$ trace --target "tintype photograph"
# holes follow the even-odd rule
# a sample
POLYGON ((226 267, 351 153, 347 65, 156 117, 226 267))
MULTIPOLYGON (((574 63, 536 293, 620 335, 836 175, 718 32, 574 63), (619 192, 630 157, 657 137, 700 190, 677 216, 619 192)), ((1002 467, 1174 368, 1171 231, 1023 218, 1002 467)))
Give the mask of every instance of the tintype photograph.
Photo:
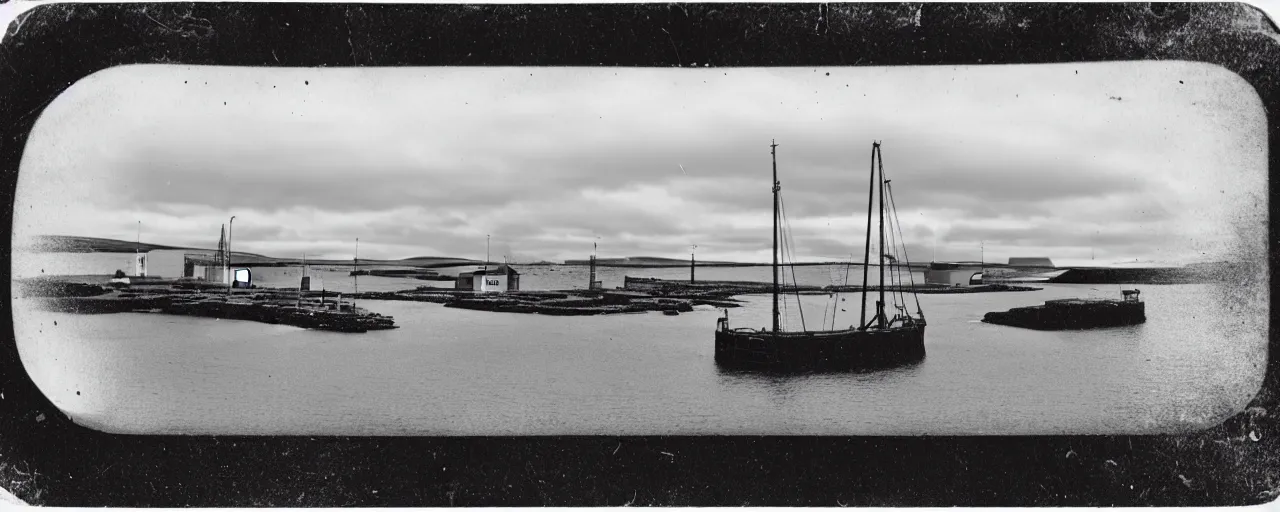
POLYGON ((8 283, 0 485, 26 503, 83 506, 599 506, 1244 505, 1271 501, 1277 494, 1271 323, 1271 196, 1280 34, 1264 11, 1246 4, 686 4, 534 5, 67 3, 15 8, 1 42, 8 283))

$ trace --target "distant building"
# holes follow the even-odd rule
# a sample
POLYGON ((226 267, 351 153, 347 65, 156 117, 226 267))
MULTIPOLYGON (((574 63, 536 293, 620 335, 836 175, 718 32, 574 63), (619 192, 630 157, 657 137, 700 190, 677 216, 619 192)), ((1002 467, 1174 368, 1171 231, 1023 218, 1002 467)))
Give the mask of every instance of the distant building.
POLYGON ((186 251, 182 250, 161 250, 157 249, 138 254, 135 269, 135 276, 148 277, 160 277, 177 278, 185 275, 186 251))
POLYGON ((1041 257, 1010 257, 1008 263, 1009 266, 1018 267, 1033 267, 1054 268, 1054 265, 1049 258, 1041 257))
POLYGON ((461 290, 472 290, 480 292, 496 292, 519 291, 519 273, 507 265, 502 265, 492 269, 461 273, 456 280, 455 288, 461 290))
POLYGON ((211 282, 226 283, 226 267, 218 261, 217 254, 211 251, 188 252, 183 253, 183 271, 181 277, 199 279, 211 282))
POLYGON ((937 284, 949 286, 966 286, 982 284, 982 271, 981 267, 934 263, 925 272, 926 284, 937 284))

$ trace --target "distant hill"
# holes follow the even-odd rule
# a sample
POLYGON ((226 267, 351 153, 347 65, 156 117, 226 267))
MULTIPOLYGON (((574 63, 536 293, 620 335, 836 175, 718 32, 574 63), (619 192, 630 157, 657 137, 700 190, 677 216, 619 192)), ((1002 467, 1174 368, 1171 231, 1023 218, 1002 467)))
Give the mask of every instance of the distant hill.
POLYGON ((121 253, 134 252, 138 250, 145 252, 154 250, 188 249, 195 250, 190 248, 141 243, 99 238, 55 235, 42 235, 34 237, 30 249, 35 251, 52 252, 88 253, 95 252, 121 253))
MULTIPOLYGON (((598 258, 595 263, 599 267, 625 267, 648 268, 677 267, 688 267, 690 263, 689 259, 642 256, 636 257, 608 258, 598 258)), ((701 267, 745 267, 770 266, 772 263, 738 262, 696 260, 696 266, 701 267)), ((779 264, 783 266, 812 266, 842 264, 847 263, 840 261, 827 261, 823 262, 800 262, 779 264)), ((566 260, 564 265, 575 266, 589 265, 591 260, 585 259, 566 260)), ((853 265, 860 265, 858 262, 853 265)))
MULTIPOLYGON (((89 237, 56 235, 41 235, 35 237, 28 249, 41 252, 91 253, 95 252, 116 253, 148 252, 154 250, 182 250, 196 252, 213 252, 217 249, 172 246, 89 237)), ((482 265, 483 261, 460 258, 424 256, 398 260, 384 260, 362 259, 358 263, 365 265, 406 266, 425 268, 482 265)), ((301 258, 278 258, 257 254, 232 251, 232 264, 250 266, 284 266, 301 264, 301 258)), ((308 264, 319 265, 349 265, 353 262, 348 259, 334 260, 308 259, 308 264)))

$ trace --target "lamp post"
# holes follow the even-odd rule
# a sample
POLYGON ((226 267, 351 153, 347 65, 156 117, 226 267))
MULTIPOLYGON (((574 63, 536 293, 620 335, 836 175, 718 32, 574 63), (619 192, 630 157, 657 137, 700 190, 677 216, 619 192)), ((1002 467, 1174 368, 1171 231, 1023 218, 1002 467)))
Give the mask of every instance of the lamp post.
POLYGON ((234 278, 231 260, 232 251, 231 248, 231 239, 234 220, 236 218, 233 214, 229 221, 227 241, 227 253, 226 258, 227 272, 228 294, 229 296, 233 293, 232 289, 233 289, 234 278))
POLYGON ((980 242, 980 271, 985 271, 985 240, 980 242))

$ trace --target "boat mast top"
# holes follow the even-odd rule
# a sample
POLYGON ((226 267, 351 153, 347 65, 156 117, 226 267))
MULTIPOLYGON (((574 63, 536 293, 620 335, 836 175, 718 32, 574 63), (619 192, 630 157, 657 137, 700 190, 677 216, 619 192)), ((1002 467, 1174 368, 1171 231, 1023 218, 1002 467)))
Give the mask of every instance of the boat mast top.
POLYGON ((879 248, 878 246, 879 258, 880 275, 879 286, 879 300, 877 308, 878 324, 880 328, 884 328, 886 321, 885 315, 884 278, 885 274, 884 261, 885 250, 884 243, 884 195, 883 158, 879 149, 880 145, 876 142, 875 147, 875 152, 879 159, 879 231, 879 248))
POLYGON ((869 179, 867 224, 864 257, 864 273, 862 285, 860 317, 859 325, 861 329, 865 329, 868 325, 865 319, 867 296, 867 284, 869 276, 869 254, 871 238, 871 230, 872 206, 874 201, 875 181, 875 160, 877 151, 879 146, 879 142, 873 142, 873 149, 871 157, 871 170, 869 179))
POLYGON ((778 223, 779 209, 778 194, 780 190, 780 184, 777 178, 776 153, 776 140, 771 140, 771 149, 773 176, 772 192, 773 196, 773 251, 772 272, 773 282, 772 305, 772 329, 775 334, 779 331, 779 293, 778 270, 778 235, 779 227, 778 223))

